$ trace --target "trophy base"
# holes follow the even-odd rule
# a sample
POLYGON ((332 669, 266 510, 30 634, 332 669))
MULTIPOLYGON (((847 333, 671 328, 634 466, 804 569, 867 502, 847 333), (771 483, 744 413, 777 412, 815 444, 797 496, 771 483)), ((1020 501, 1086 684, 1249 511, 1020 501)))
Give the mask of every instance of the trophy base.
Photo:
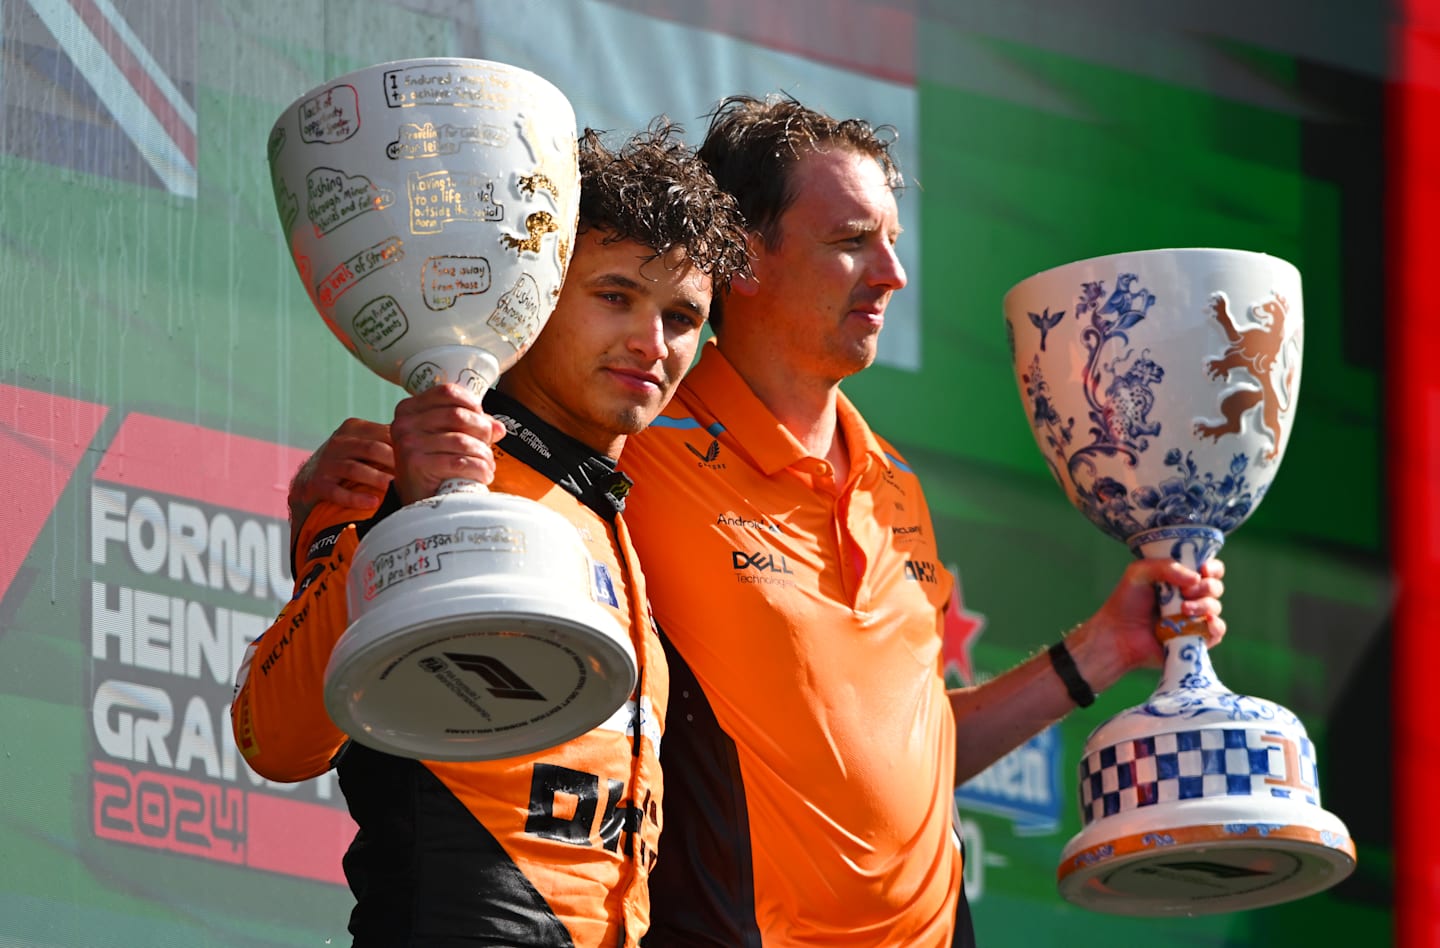
POLYGON ((599 605, 550 597, 482 594, 368 613, 358 618, 336 644, 325 675, 325 703, 332 720, 356 741, 383 752, 411 758, 458 761, 524 756, 561 744, 601 725, 623 730, 632 722, 624 708, 636 685, 636 664, 628 641, 596 630, 619 627, 599 605))
POLYGON ((1160 829, 1103 839, 1082 833, 1067 849, 1058 873, 1059 891, 1067 900, 1092 910, 1138 917, 1190 916, 1240 911, 1278 904, 1317 893, 1348 877, 1355 865, 1355 848, 1339 819, 1331 818, 1340 831, 1312 826, 1245 823, 1211 823, 1160 829))
POLYGON ((1163 641, 1166 657, 1161 684, 1146 703, 1115 715, 1091 733, 1079 771, 1081 815, 1086 827, 1064 848, 1056 875, 1064 898, 1092 910, 1137 916, 1201 915, 1257 908, 1305 897, 1337 884, 1355 869, 1355 846, 1342 820, 1321 807, 1314 747, 1301 721, 1290 711, 1265 699, 1235 694, 1218 682, 1202 637, 1182 636, 1163 641))

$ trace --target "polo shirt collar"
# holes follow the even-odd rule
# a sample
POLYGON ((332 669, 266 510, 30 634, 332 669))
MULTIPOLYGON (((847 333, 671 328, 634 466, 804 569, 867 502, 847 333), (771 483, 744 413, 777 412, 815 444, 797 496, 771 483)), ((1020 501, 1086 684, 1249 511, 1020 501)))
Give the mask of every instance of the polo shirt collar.
MULTIPOLYGON (((808 457, 806 450, 754 393, 712 339, 704 347, 699 361, 686 376, 684 386, 702 402, 707 410, 734 438, 761 471, 770 476, 808 457)), ((863 416, 841 391, 837 399, 838 420, 849 450, 852 470, 858 472, 865 469, 866 458, 885 467, 891 462, 863 416)))
POLYGON ((841 391, 837 400, 838 422, 846 439, 853 478, 857 474, 867 471, 877 472, 892 465, 891 459, 860 412, 841 391))

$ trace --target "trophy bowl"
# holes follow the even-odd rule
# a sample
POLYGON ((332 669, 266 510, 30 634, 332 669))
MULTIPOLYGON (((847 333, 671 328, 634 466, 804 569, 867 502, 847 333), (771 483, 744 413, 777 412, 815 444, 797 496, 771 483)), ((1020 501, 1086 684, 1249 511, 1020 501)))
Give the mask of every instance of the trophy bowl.
MULTIPOLYGON (((482 393, 528 349, 556 304, 575 239, 580 189, 574 113, 564 94, 538 75, 505 64, 474 59, 430 58, 381 63, 339 76, 305 93, 283 111, 270 132, 268 154, 276 205, 297 272, 318 313, 340 342, 373 372, 413 394, 439 383, 456 383, 482 393)), ((350 625, 333 650, 325 678, 325 704, 332 718, 351 738, 382 751, 416 758, 462 760, 519 756, 564 742, 607 720, 633 692, 637 666, 628 633, 599 603, 610 587, 575 528, 561 515, 529 499, 491 493, 478 484, 456 480, 374 525, 361 542, 347 584, 350 625)))
MULTIPOLYGON (((1171 557, 1195 568, 1212 556, 1266 495, 1290 435, 1300 383, 1303 319, 1300 274, 1292 264, 1272 256, 1239 250, 1194 248, 1120 253, 1066 264, 1028 277, 1006 293, 1003 308, 1017 382, 1038 447, 1070 502, 1108 535, 1126 544, 1137 557, 1171 557)), ((1314 747, 1298 717, 1271 701, 1232 693, 1216 677, 1201 628, 1180 614, 1180 596, 1162 585, 1156 633, 1166 652, 1161 681, 1147 702, 1110 718, 1089 735, 1078 774, 1082 830, 1065 846, 1056 875, 1062 896, 1089 909, 1138 916, 1194 915, 1241 910, 1284 902, 1322 890, 1346 878, 1355 866, 1355 847, 1343 822, 1321 807, 1314 747)))

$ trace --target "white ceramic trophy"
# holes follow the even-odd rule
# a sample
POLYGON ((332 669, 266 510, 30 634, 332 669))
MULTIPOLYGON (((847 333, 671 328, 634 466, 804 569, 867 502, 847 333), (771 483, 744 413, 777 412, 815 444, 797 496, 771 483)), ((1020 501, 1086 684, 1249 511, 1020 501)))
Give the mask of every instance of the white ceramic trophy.
MULTIPOLYGON (((379 64, 338 77, 304 94, 282 113, 270 133, 269 158, 276 203, 295 264, 317 310, 340 341, 370 369, 413 394, 445 381, 484 391, 528 348, 555 306, 575 237, 579 189, 574 113, 564 94, 538 75, 503 64, 470 59, 416 59, 379 64)), ((489 759, 530 753, 566 741, 605 721, 625 703, 635 685, 635 658, 628 635, 596 599, 606 585, 573 526, 557 513, 529 500, 491 492, 468 481, 449 481, 435 497, 406 506, 374 526, 359 545, 346 589, 351 624, 336 646, 326 672, 325 703, 334 721, 356 740, 389 753, 428 759, 489 759)))
MULTIPOLYGON (((1209 559, 1263 498, 1280 463, 1292 426, 1300 379, 1303 321, 1300 273, 1290 263, 1264 254, 1224 249, 1171 249, 1118 254, 1071 263, 1031 276, 1008 291, 1003 306, 1019 387, 1038 445, 1073 505, 1137 556, 1175 558, 1193 567, 1209 559)), ((1218 682, 1201 631, 1179 613, 1180 596, 1163 586, 1157 632, 1166 654, 1160 685, 1147 702, 1114 716, 1089 735, 1078 775, 1083 829, 1064 848, 1057 875, 1063 897, 1091 909, 1137 916, 1195 915, 1255 908, 1311 895, 1344 879, 1354 868, 1355 848, 1343 821, 1321 807, 1314 747, 1298 717, 1268 700, 1235 694, 1218 682)))

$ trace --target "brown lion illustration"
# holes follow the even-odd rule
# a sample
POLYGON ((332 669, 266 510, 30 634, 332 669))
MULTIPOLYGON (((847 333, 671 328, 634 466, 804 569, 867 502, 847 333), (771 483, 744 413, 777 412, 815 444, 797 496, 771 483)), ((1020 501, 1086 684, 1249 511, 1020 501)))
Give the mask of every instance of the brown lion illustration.
POLYGON ((1251 307, 1251 314, 1258 322, 1257 326, 1240 331, 1229 313, 1228 301, 1222 293, 1212 297, 1212 314, 1224 331, 1229 343, 1221 357, 1208 361, 1207 370, 1212 379, 1227 379, 1233 372, 1245 371, 1260 388, 1236 388, 1221 398, 1220 411, 1224 420, 1220 424, 1195 423, 1194 430, 1197 435, 1218 440, 1222 435, 1240 433, 1242 416, 1257 404, 1263 404, 1261 417, 1265 433, 1270 437, 1271 447, 1264 459, 1271 462, 1278 456, 1281 440, 1280 414, 1292 401, 1298 361, 1280 359, 1285 342, 1285 325, 1289 304, 1278 294, 1251 307), (1284 376, 1283 385, 1277 390, 1275 383, 1277 362, 1284 376))

